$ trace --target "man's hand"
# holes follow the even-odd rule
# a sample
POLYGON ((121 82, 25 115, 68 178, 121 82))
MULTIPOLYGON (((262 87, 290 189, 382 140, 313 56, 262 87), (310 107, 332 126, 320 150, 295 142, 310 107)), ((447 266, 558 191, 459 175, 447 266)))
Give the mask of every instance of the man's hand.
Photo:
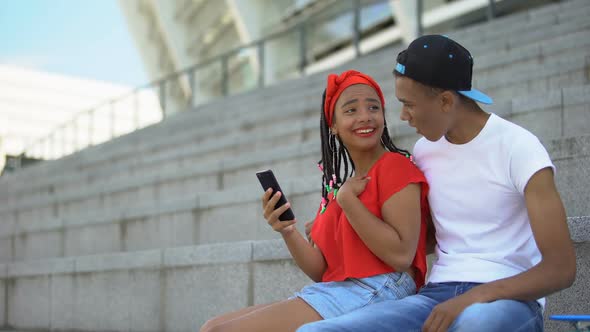
POLYGON ((451 325, 455 320, 463 311, 467 307, 477 302, 469 293, 466 293, 441 303, 434 307, 424 324, 422 330, 424 332, 446 332, 451 325))

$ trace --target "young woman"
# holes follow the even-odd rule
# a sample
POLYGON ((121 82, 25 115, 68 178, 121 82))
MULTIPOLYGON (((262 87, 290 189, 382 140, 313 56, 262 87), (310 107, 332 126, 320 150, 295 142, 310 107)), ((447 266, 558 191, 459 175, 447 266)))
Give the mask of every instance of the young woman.
POLYGON ((413 294, 423 285, 426 271, 425 251, 428 186, 423 175, 413 163, 408 153, 395 147, 389 136, 384 115, 384 98, 379 86, 371 77, 356 71, 347 71, 339 75, 329 75, 322 103, 321 129, 322 159, 318 165, 323 174, 322 201, 313 224, 309 243, 295 228, 296 220, 279 221, 278 217, 291 206, 287 203, 279 208, 273 209, 282 193, 265 192, 262 198, 265 219, 272 228, 281 234, 296 263, 315 283, 305 287, 291 298, 271 304, 250 307, 212 319, 202 327, 200 331, 294 331, 305 323, 336 317, 373 303, 400 298, 413 294))

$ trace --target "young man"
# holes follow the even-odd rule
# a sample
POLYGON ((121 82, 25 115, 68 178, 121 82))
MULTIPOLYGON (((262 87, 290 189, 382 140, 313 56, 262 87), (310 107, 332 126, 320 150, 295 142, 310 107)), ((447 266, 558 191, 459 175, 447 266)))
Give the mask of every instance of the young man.
POLYGON ((418 38, 398 55, 395 71, 396 96, 404 104, 400 117, 424 136, 415 144, 414 157, 430 184, 429 198, 436 239, 436 256, 428 282, 417 294, 397 301, 390 301, 368 306, 335 319, 305 325, 297 331, 363 331, 428 331, 543 331, 544 296, 571 286, 576 276, 575 256, 567 225, 564 208, 554 182, 554 167, 546 151, 537 138, 526 130, 493 114, 485 113, 475 101, 490 105, 492 99, 471 87, 473 59, 467 49, 445 36, 431 35, 418 38))

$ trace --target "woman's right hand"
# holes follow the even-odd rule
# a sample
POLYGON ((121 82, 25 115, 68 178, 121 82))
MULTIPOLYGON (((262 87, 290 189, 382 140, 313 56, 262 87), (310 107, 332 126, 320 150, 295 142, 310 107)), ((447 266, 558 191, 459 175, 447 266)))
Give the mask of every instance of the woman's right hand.
POLYGON ((273 209, 283 193, 279 192, 273 194, 271 187, 263 194, 262 199, 263 215, 269 225, 276 231, 280 233, 284 236, 292 232, 296 229, 294 225, 296 222, 296 220, 282 221, 279 220, 279 216, 284 212, 288 210, 290 206, 289 202, 276 209, 273 209))
POLYGON ((344 201, 348 198, 353 197, 358 197, 365 189, 367 184, 371 178, 366 175, 360 175, 356 174, 352 177, 348 178, 340 188, 336 197, 337 202, 341 206, 345 205, 344 201))

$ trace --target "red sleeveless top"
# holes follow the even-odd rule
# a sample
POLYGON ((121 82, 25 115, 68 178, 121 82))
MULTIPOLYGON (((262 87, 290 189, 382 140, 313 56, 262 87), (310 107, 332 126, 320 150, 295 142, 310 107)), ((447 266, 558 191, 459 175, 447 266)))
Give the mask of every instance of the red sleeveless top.
MULTIPOLYGON (((311 232, 311 237, 321 251, 327 264, 327 268, 322 277, 322 281, 342 281, 348 278, 361 278, 396 271, 373 254, 360 238, 348 221, 346 216, 331 193, 329 197, 330 201, 324 213, 317 213, 311 232)), ((382 220, 381 207, 390 197, 411 183, 419 183, 421 187, 421 225, 417 251, 412 265, 415 269, 415 282, 418 290, 424 284, 427 267, 426 262, 426 218, 430 214, 427 197, 429 187, 423 173, 406 157, 398 153, 385 152, 371 168, 367 175, 371 178, 359 198, 366 208, 378 218, 382 220)))

